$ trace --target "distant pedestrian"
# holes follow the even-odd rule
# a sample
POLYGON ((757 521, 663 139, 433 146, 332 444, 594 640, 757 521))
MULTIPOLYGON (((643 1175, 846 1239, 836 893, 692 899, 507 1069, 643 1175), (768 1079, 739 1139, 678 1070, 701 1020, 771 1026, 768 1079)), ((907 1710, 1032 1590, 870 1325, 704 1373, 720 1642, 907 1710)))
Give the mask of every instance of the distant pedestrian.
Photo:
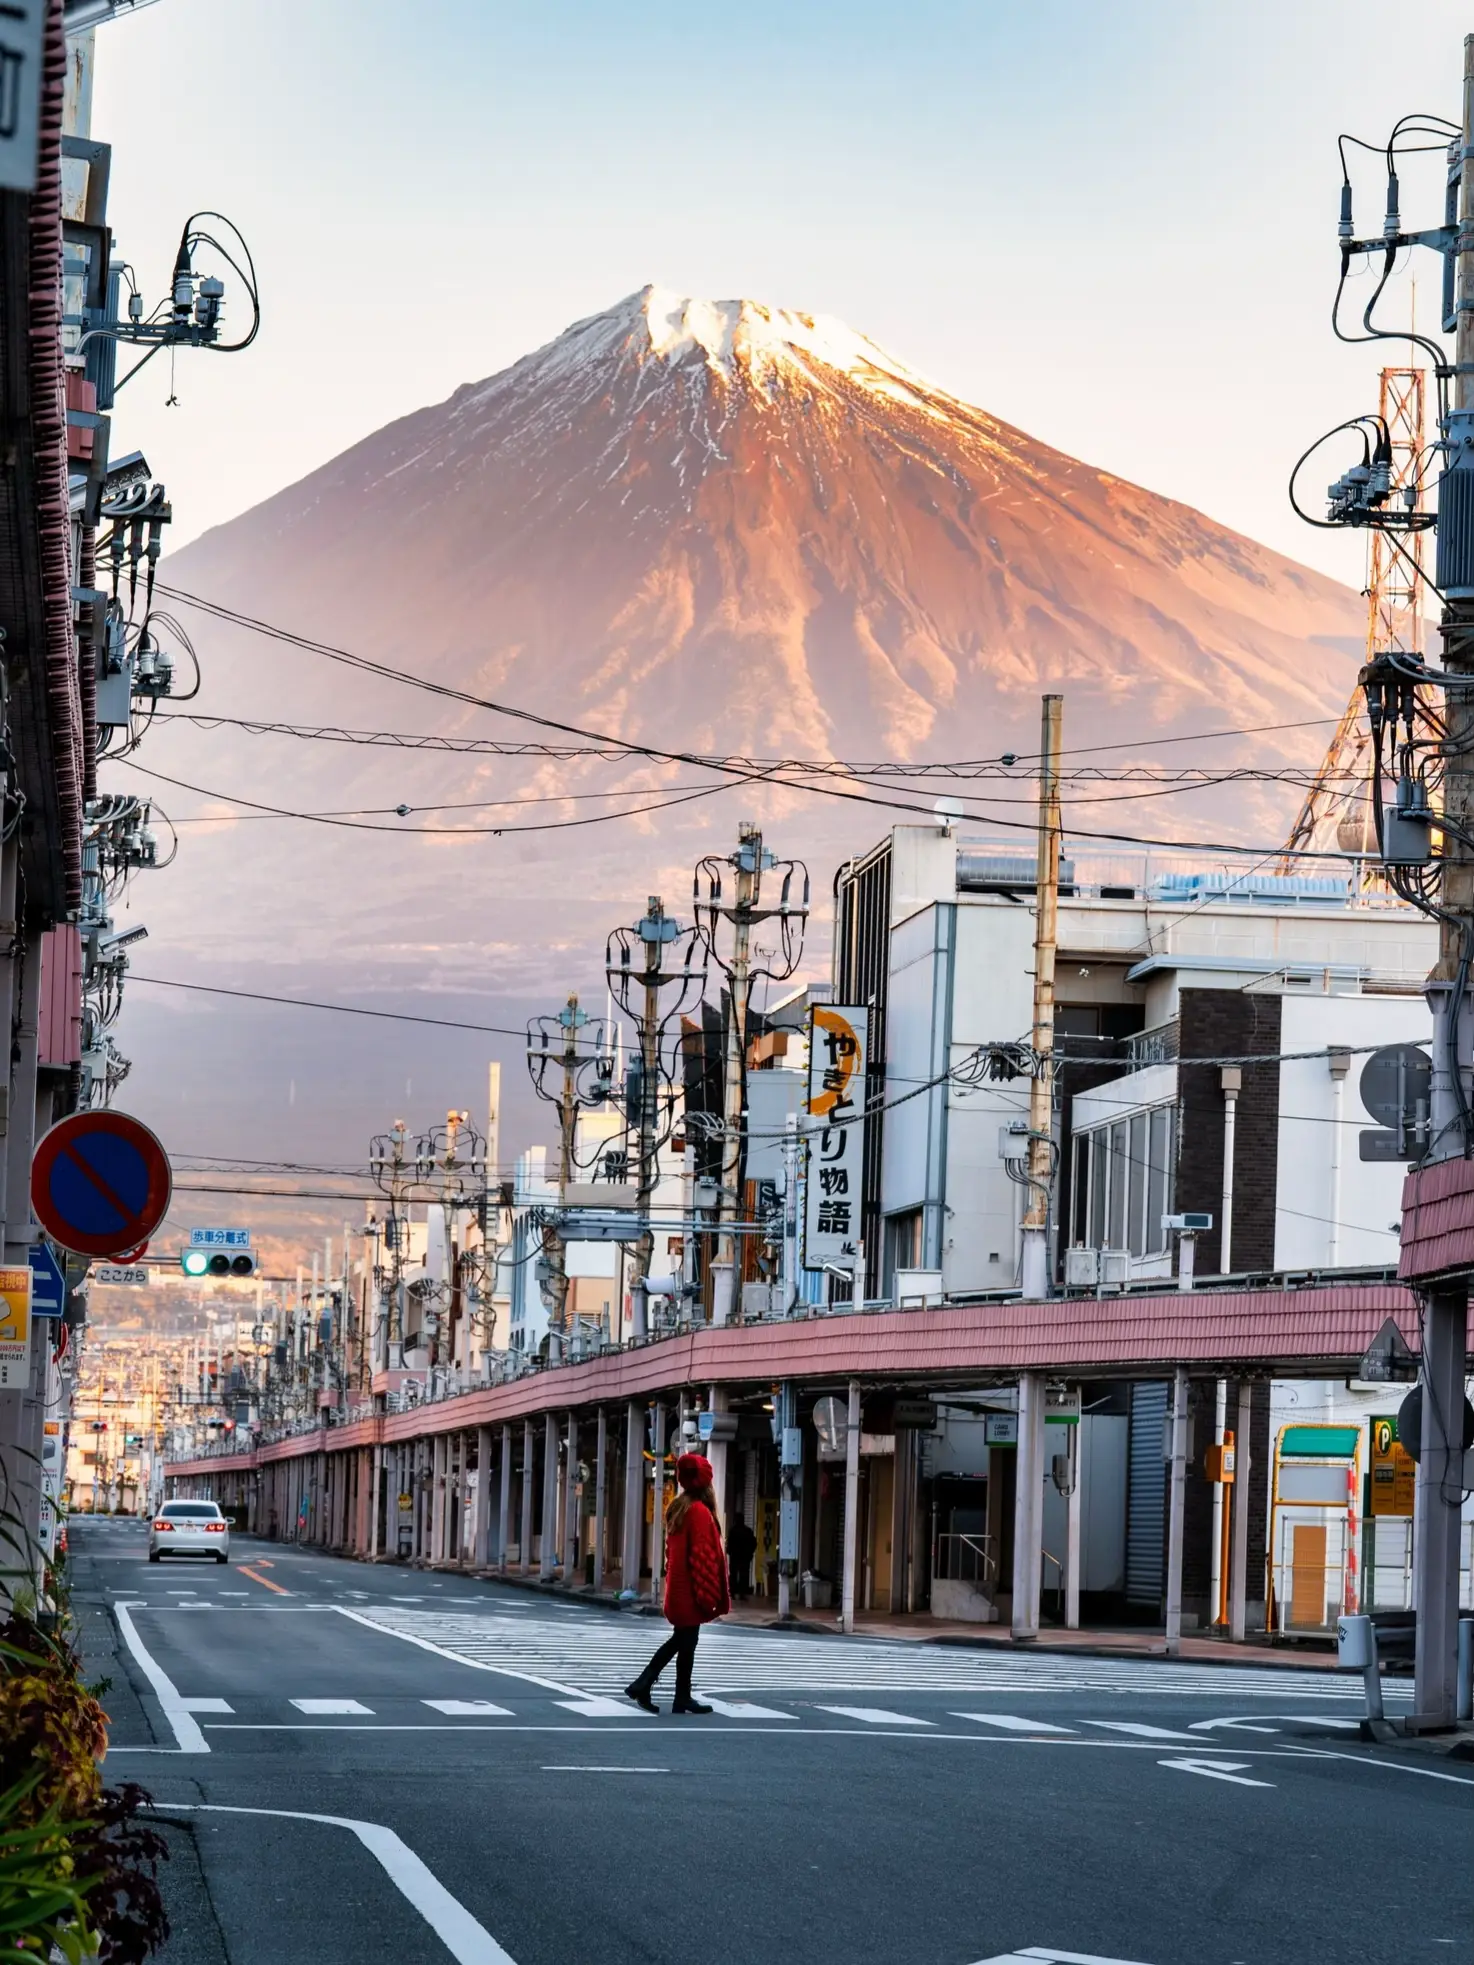
POLYGON ((691 1686, 693 1664, 701 1625, 724 1615, 731 1605, 710 1462, 701 1454, 685 1453, 677 1460, 676 1473, 679 1490, 666 1512, 667 1547, 664 1614, 674 1628, 672 1636, 658 1648, 643 1672, 626 1689, 628 1696, 648 1712, 659 1712, 651 1694, 659 1677, 674 1657, 677 1671, 672 1713, 709 1713, 712 1708, 693 1697, 691 1686))
POLYGON ((742 1513, 736 1513, 733 1518, 728 1534, 727 1541, 731 1594, 733 1598, 748 1598, 751 1593, 751 1566, 758 1547, 756 1534, 746 1523, 742 1513))

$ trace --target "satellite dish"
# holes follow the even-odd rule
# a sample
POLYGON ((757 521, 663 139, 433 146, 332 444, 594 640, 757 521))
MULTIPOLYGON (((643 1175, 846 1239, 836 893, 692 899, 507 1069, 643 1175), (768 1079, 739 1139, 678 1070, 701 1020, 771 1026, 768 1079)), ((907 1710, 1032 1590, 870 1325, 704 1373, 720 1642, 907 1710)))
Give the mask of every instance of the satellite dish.
POLYGON ((945 796, 935 802, 934 811, 944 831, 950 831, 957 821, 961 820, 964 815, 964 806, 958 798, 945 796))

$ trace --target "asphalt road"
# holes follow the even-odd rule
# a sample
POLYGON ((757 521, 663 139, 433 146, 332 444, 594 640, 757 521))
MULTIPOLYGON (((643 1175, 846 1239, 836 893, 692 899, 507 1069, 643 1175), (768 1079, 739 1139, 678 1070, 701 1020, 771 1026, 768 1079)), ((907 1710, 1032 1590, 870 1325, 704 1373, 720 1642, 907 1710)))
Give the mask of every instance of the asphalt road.
POLYGON ((618 1692, 666 1630, 659 1621, 462 1578, 351 1562, 236 1538, 233 1564, 147 1563, 135 1524, 73 1521, 76 1598, 93 1655, 114 1644, 110 1777, 141 1780, 174 1828, 168 1895, 180 1928, 165 1965, 583 1965, 688 1965, 693 1956, 745 1965, 965 1965, 1018 1958, 1160 1965, 1345 1965, 1371 1958, 1474 1965, 1474 1765, 1359 1742, 1355 1683, 1316 1672, 1097 1660, 716 1628, 703 1635, 695 1682, 721 1709, 709 1717, 642 1716, 618 1692))

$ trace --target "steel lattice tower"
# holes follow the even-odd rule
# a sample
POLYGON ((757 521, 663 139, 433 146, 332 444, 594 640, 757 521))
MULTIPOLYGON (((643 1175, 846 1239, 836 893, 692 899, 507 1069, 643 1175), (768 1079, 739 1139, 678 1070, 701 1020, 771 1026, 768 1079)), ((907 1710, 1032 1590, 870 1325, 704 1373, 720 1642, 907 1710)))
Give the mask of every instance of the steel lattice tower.
MULTIPOLYGON (((1338 850, 1376 855, 1369 787, 1372 754, 1363 693, 1357 686, 1341 718, 1314 783, 1306 795, 1286 843, 1286 853, 1338 850)), ((1421 657, 1424 644, 1423 532, 1414 530, 1394 536, 1372 527, 1369 538, 1367 659, 1389 652, 1421 657)), ((1424 438, 1425 371, 1415 368, 1385 368, 1381 374, 1379 411, 1391 439, 1393 499, 1412 490, 1412 511, 1422 509, 1424 438)), ((1293 871, 1292 860, 1281 861, 1281 871, 1293 871)), ((1363 872, 1363 884, 1378 877, 1374 872, 1363 872)))

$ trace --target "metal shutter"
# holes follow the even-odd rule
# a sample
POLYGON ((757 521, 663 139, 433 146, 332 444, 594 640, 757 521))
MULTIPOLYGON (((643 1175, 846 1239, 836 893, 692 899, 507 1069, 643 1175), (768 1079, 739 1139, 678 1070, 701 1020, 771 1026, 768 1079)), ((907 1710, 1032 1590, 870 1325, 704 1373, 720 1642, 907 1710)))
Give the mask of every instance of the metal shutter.
POLYGON ((1165 1466, 1163 1457, 1169 1387, 1163 1382, 1144 1382, 1131 1386, 1129 1446, 1126 1593, 1128 1603, 1159 1606, 1163 1599, 1165 1466))

